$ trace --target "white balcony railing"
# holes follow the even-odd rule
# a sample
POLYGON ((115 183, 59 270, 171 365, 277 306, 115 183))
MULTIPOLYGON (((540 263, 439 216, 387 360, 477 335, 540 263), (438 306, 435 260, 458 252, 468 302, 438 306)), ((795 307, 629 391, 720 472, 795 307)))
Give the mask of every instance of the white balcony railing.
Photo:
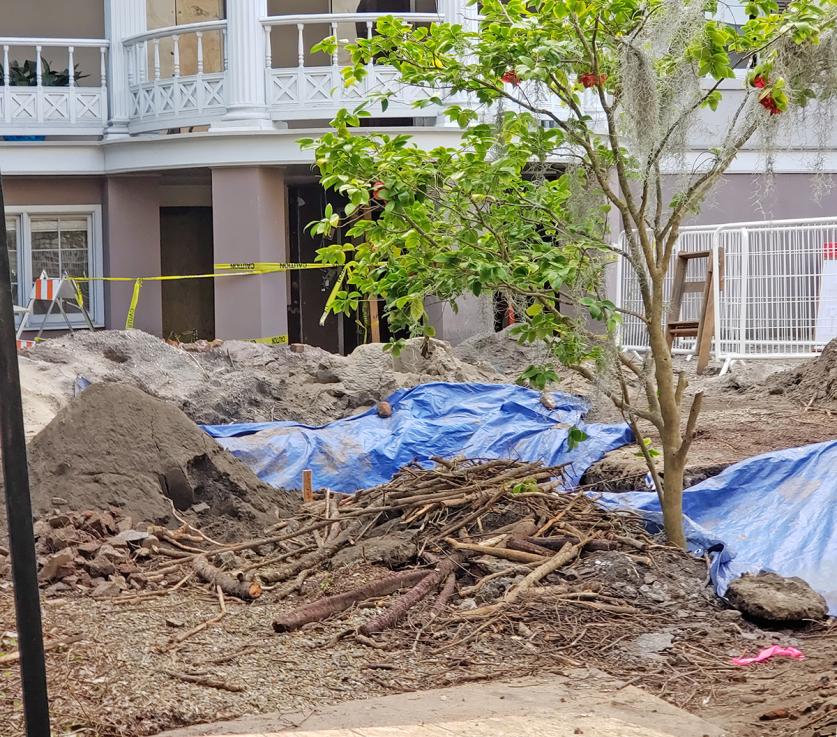
POLYGON ((124 41, 124 51, 127 55, 128 90, 131 100, 131 120, 129 128, 132 133, 206 125, 226 113, 225 89, 226 53, 226 21, 218 20, 159 29, 131 37, 124 41))
POLYGON ((7 136, 39 136, 69 133, 76 135, 101 135, 107 122, 107 101, 106 56, 109 44, 107 40, 94 39, 24 38, 0 37, 2 52, 2 75, 0 93, 0 134, 7 136), (14 63, 23 68, 26 61, 34 62, 34 73, 22 78, 12 70, 14 63), (54 71, 62 72, 67 69, 66 86, 57 86, 54 71), (79 69, 86 79, 76 80, 74 72, 76 65, 82 57, 86 64, 79 69))
MULTIPOLYGON (((272 118, 276 121, 329 118, 341 108, 355 106, 370 94, 388 91, 395 93, 386 112, 379 108, 372 113, 377 117, 415 117, 417 112, 411 103, 429 93, 423 89, 399 84, 397 71, 391 66, 369 63, 367 76, 362 83, 348 88, 343 85, 342 69, 349 63, 343 45, 330 58, 310 51, 313 46, 328 37, 334 36, 342 40, 360 37, 371 38, 377 21, 380 17, 392 15, 414 24, 427 24, 444 20, 440 14, 402 13, 331 13, 275 16, 262 20, 266 36, 265 50, 266 99, 272 118)), ((434 116, 436 112, 428 111, 422 115, 434 116)))

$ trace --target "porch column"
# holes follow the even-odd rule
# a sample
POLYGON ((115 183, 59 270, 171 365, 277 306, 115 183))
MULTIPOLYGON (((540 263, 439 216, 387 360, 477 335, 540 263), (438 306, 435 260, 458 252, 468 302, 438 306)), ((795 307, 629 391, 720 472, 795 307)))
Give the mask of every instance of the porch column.
MULTIPOLYGON (((105 274, 111 276, 139 277, 161 275, 159 176, 155 175, 115 175, 107 178, 105 189, 105 274)), ((143 284, 135 315, 135 328, 160 336, 162 332, 162 302, 160 282, 149 281, 143 284)), ((105 282, 107 327, 111 329, 123 329, 133 293, 133 282, 105 282)))
POLYGON ((131 101, 128 85, 127 52, 122 43, 128 37, 145 32, 147 28, 146 0, 105 0, 105 29, 110 45, 107 57, 109 120, 106 133, 108 137, 128 136, 128 124, 131 112, 131 101))
POLYGON ((476 6, 468 6, 466 0, 437 0, 438 11, 443 17, 445 22, 455 24, 461 24, 468 31, 476 31, 478 24, 477 19, 478 10, 476 6))
MULTIPOLYGON (((288 262, 288 237, 287 192, 282 170, 270 167, 249 166, 214 169, 212 173, 214 263, 288 262)), ((215 321, 216 337, 224 339, 247 339, 288 335, 287 313, 289 276, 286 271, 273 274, 215 278, 215 321)))
POLYGON ((268 15, 267 0, 236 0, 227 4, 227 54, 228 64, 225 80, 225 89, 227 112, 223 119, 213 124, 212 129, 258 129, 273 128, 266 106, 265 83, 265 34, 260 20, 268 15))

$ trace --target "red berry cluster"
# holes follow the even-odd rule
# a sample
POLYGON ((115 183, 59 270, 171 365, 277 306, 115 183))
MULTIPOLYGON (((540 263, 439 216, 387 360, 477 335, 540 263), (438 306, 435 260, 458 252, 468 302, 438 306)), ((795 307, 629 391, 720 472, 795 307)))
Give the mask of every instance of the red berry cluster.
MULTIPOLYGON (((759 104, 760 104, 773 115, 779 115, 782 111, 778 105, 772 94, 768 93, 759 99, 759 104)), ((766 77, 762 75, 757 75, 752 79, 751 84, 754 88, 761 89, 765 89, 769 83, 766 77)))
POLYGON ((372 186, 372 197, 376 200, 383 202, 386 202, 386 199, 381 194, 386 185, 380 180, 375 182, 372 186))
POLYGON ((501 78, 504 83, 511 84, 516 87, 520 85, 521 81, 519 77, 514 69, 510 69, 503 74, 501 78))
POLYGON ((606 82, 608 78, 606 74, 596 74, 592 72, 589 72, 579 75, 578 80, 585 88, 591 88, 595 86, 602 85, 606 82))

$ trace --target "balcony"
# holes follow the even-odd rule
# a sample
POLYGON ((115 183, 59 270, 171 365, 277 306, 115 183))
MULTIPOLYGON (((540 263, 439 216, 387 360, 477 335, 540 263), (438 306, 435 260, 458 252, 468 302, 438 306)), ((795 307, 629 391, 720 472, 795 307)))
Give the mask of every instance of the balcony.
MULTIPOLYGON (((375 114, 387 117, 410 117, 416 115, 411 103, 426 92, 398 85, 398 73, 393 67, 371 64, 363 84, 347 89, 342 84, 342 70, 349 60, 343 48, 331 57, 309 51, 315 44, 332 35, 354 39, 361 29, 365 37, 370 37, 378 19, 387 13, 274 15, 260 20, 264 53, 258 58, 252 55, 246 62, 253 73, 264 77, 264 106, 267 118, 280 126, 290 121, 330 119, 341 107, 356 105, 369 94, 391 90, 397 94, 387 112, 375 114)), ((232 70, 227 52, 227 21, 223 20, 160 29, 130 37, 123 42, 127 63, 127 86, 130 96, 130 133, 209 125, 225 116, 229 109, 228 78, 232 70)), ((438 22, 443 19, 439 14, 397 13, 413 24, 438 22)))
POLYGON ((12 38, 0 38, 2 50, 2 74, 0 92, 0 135, 8 138, 17 136, 36 137, 51 135, 102 136, 108 119, 107 100, 107 56, 109 41, 102 39, 12 38), (84 60, 83 75, 80 79, 74 71, 80 60, 84 60))
MULTIPOLYGON (((371 38, 378 18, 388 13, 281 15, 280 16, 268 18, 262 22, 266 35, 265 81, 267 106, 274 121, 288 121, 304 119, 331 118, 341 107, 354 107, 369 95, 382 92, 395 93, 391 105, 385 113, 379 109, 374 112, 376 117, 411 117, 417 114, 412 102, 428 94, 425 90, 398 84, 398 72, 391 66, 370 64, 367 76, 362 83, 349 88, 344 88, 342 70, 349 59, 342 48, 330 58, 309 51, 315 44, 330 36, 340 39, 371 38), (289 57, 295 52, 293 63, 289 57)), ((391 13, 415 25, 444 21, 440 14, 391 13)), ((435 112, 424 112, 432 116, 435 112)))
MULTIPOLYGON (((195 130, 274 130, 289 127, 323 126, 342 107, 354 107, 371 94, 393 93, 386 111, 376 106, 374 117, 407 120, 438 117, 440 108, 414 108, 415 101, 432 93, 424 89, 401 85, 395 68, 372 62, 362 83, 346 89, 342 74, 350 59, 344 45, 360 38, 372 38, 378 19, 391 14, 417 26, 450 20, 469 23, 465 0, 422 1, 410 7, 437 7, 443 12, 349 12, 266 15, 267 0, 238 0, 227 4, 227 18, 147 30, 145 3, 125 3, 102 20, 108 40, 91 38, 0 38, 3 53, 0 98, 0 135, 7 137, 108 137, 189 132, 195 130), (314 46, 331 35, 342 41, 333 55, 312 52, 314 46), (81 58, 83 76, 55 75, 55 70, 72 70, 81 58), (28 76, 18 73, 23 60, 31 60, 28 76)), ((594 110, 595 100, 584 100, 594 110)))

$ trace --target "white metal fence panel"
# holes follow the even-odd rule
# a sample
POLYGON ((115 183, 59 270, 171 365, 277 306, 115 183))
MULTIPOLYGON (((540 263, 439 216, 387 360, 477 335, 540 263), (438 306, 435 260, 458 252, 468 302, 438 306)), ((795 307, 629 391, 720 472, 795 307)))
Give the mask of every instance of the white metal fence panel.
MULTIPOLYGON (((788 358, 809 357, 820 352, 826 342, 837 335, 837 218, 736 223, 684 228, 674 253, 711 250, 716 264, 713 287, 717 308, 714 348, 715 358, 727 361, 746 358, 788 358)), ((620 259, 618 304, 626 310, 642 313, 637 277, 625 259, 620 259)), ((624 316, 620 338, 623 349, 641 351, 648 348, 647 332, 639 318, 624 316)), ((686 294, 680 319, 698 319, 701 294, 686 294)), ((707 263, 702 260, 692 260, 687 279, 698 280, 704 277, 707 263)), ((674 343, 676 352, 691 352, 694 347, 694 340, 674 343)), ((674 271, 673 264, 666 281, 665 294, 669 294, 674 271)))
MULTIPOLYGON (((621 308, 641 316, 644 312, 637 276, 627 260, 620 258, 618 268, 619 295, 618 303, 621 308)), ((648 338, 647 329, 640 319, 632 315, 623 315, 619 338, 620 343, 625 350, 644 351, 648 349, 648 338)), ((683 228, 681 232, 675 253, 684 252, 712 251, 714 233, 714 229, 683 228)), ((697 320, 699 316, 702 294, 688 293, 683 295, 680 318, 684 320, 697 320)), ((689 261, 687 269, 687 280, 695 281, 705 277, 707 261, 699 259, 689 261)), ((688 353, 694 350, 695 338, 682 338, 675 341, 673 348, 676 353, 688 353)), ((667 317, 674 274, 674 269, 670 268, 664 283, 664 293, 666 301, 664 319, 667 317)), ((625 234, 620 237, 620 247, 624 250, 627 246, 625 234)))

